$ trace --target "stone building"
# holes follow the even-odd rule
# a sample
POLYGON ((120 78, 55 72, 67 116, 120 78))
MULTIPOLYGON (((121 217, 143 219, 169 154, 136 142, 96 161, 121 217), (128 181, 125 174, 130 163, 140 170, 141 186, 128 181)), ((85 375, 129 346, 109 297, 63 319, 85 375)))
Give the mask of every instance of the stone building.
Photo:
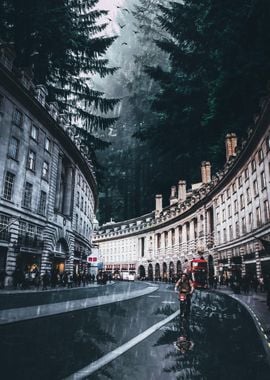
POLYGON ((135 270, 138 276, 152 278, 169 278, 181 270, 185 261, 204 255, 208 260, 209 269, 212 273, 232 275, 234 271, 258 276, 270 272, 270 214, 269 209, 270 187, 270 100, 262 105, 261 115, 257 117, 254 129, 249 131, 249 139, 237 147, 237 137, 234 133, 226 135, 226 163, 223 169, 212 176, 210 162, 203 162, 201 168, 201 183, 195 184, 188 191, 184 180, 180 180, 177 187, 173 185, 168 206, 163 207, 162 196, 157 194, 155 210, 147 215, 117 223, 111 223, 101 226, 94 239, 100 250, 106 269, 112 271, 135 270))
POLYGON ((59 115, 57 103, 46 104, 47 89, 43 86, 34 86, 28 73, 20 71, 13 66, 14 57, 11 51, 0 50, 0 177, 0 270, 5 270, 7 274, 7 283, 11 283, 11 276, 16 266, 25 271, 32 271, 37 269, 42 273, 46 270, 56 269, 60 272, 87 270, 87 257, 91 252, 91 240, 97 200, 97 189, 95 176, 91 164, 87 159, 72 128, 67 126, 63 115, 59 115))

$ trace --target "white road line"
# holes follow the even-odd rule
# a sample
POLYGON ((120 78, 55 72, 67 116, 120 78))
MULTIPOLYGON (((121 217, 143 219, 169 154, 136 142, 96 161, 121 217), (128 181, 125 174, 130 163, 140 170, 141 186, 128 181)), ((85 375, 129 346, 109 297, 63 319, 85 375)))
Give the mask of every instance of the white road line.
POLYGON ((107 354, 102 357, 94 362, 93 362, 76 372, 66 378, 65 380, 78 380, 83 379, 92 374, 123 354, 127 351, 132 348, 139 343, 144 340, 165 325, 174 319, 180 314, 180 310, 178 310, 172 314, 168 317, 152 326, 126 343, 107 354))
POLYGON ((0 312, 0 325, 33 319, 42 317, 46 317, 73 311, 86 309, 91 307, 100 306, 112 303, 117 302, 133 299, 142 296, 150 294, 159 289, 157 287, 153 286, 142 289, 124 293, 114 293, 109 295, 105 295, 76 300, 67 301, 49 304, 39 305, 2 310, 0 312))

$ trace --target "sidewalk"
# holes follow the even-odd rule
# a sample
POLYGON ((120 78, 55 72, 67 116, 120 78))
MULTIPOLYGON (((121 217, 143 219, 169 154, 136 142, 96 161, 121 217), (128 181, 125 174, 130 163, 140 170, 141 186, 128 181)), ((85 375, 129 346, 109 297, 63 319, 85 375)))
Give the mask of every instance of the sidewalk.
POLYGON ((239 302, 248 310, 254 321, 257 329, 262 339, 263 344, 266 351, 269 363, 270 363, 270 311, 267 306, 266 301, 266 293, 259 293, 251 292, 247 295, 241 294, 234 294, 232 290, 226 287, 222 287, 214 290, 215 292, 219 292, 227 295, 235 299, 239 302))

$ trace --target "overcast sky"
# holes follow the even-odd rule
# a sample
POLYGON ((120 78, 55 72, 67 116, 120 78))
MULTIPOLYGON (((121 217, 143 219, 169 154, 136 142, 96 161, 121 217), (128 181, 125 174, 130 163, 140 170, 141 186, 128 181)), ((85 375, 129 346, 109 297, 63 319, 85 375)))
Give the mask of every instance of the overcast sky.
POLYGON ((106 32, 110 35, 117 35, 119 32, 119 25, 115 22, 117 13, 118 13, 120 9, 116 7, 118 6, 122 6, 120 7, 127 6, 128 2, 132 3, 132 0, 100 0, 97 7, 101 9, 108 10, 109 12, 108 16, 105 17, 104 21, 109 23, 108 28, 107 26, 106 32), (112 22, 107 19, 109 18, 113 20, 112 22))

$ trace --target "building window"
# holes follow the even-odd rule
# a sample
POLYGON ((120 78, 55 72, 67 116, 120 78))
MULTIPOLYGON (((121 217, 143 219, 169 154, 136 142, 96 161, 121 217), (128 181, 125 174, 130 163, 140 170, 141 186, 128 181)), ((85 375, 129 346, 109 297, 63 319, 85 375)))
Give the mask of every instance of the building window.
POLYGON ((229 198, 231 194, 231 191, 229 187, 226 192, 227 194, 227 198, 229 198))
POLYGON ((249 221, 249 227, 251 231, 253 228, 253 215, 251 211, 249 214, 248 223, 249 221))
POLYGON ((26 181, 25 187, 23 201, 23 206, 30 209, 31 208, 32 198, 33 185, 27 182, 26 181))
POLYGON ((242 233, 245 234, 246 232, 246 220, 244 216, 242 219, 242 233))
POLYGON ((42 172, 42 178, 46 180, 48 180, 49 176, 49 166, 48 162, 44 161, 43 163, 42 172))
POLYGON ((48 152, 52 151, 51 150, 51 143, 50 139, 46 137, 45 140, 45 150, 48 152))
POLYGON ((85 200, 85 207, 84 212, 86 215, 87 209, 87 202, 85 200))
POLYGON ((233 240, 233 232, 232 225, 229 225, 229 236, 230 240, 233 240))
POLYGON ((225 222, 226 218, 225 208, 224 210, 223 208, 222 213, 222 221, 225 222))
POLYGON ((264 157, 263 155, 263 151, 261 148, 258 152, 258 157, 260 164, 262 162, 264 157))
POLYGON ((27 167, 29 169, 33 171, 35 171, 36 159, 36 153, 34 151, 30 150, 28 154, 27 167))
POLYGON ((77 232, 78 228, 78 214, 76 214, 75 223, 75 229, 77 232))
POLYGON ((231 209, 231 205, 228 205, 228 217, 231 217, 232 216, 231 209))
POLYGON ((81 197, 81 205, 80 208, 82 212, 83 210, 84 200, 82 195, 81 197))
POLYGON ((14 183, 15 175, 9 172, 7 172, 5 178, 4 188, 3 193, 3 197, 7 200, 11 200, 12 196, 13 189, 14 183))
POLYGON ((219 223, 219 212, 217 212, 216 215, 216 222, 219 223))
POLYGON ((253 173, 256 169, 256 162, 254 158, 251 163, 251 168, 253 173))
POLYGON ((241 187, 242 185, 242 176, 239 176, 238 179, 238 186, 241 187))
POLYGON ((4 97, 1 93, 0 95, 0 109, 1 111, 3 107, 4 97))
POLYGON ((269 204, 268 200, 265 200, 264 203, 264 211, 265 221, 268 221, 270 219, 270 215, 269 204))
POLYGON ((260 207, 257 207, 256 209, 256 213, 257 225, 258 227, 261 226, 261 212, 260 207))
POLYGON ((269 135, 266 140, 267 149, 269 152, 270 148, 270 135, 269 135))
POLYGON ((36 142, 38 139, 38 128, 33 124, 32 123, 31 130, 31 135, 30 133, 31 138, 35 140, 36 142))
POLYGON ((12 137, 9 144, 8 155, 11 158, 17 160, 18 156, 19 140, 17 138, 13 137, 12 137))
POLYGON ((76 205, 78 207, 79 207, 80 195, 78 190, 77 192, 76 205))
POLYGON ((258 194, 258 184, 257 180, 254 180, 253 185, 254 196, 257 196, 258 194))
POLYGON ((236 237, 237 239, 240 235, 239 224, 237 221, 235 224, 235 229, 236 237))
POLYGON ((245 172, 244 176, 245 174, 245 179, 246 181, 249 177, 249 170, 250 169, 246 168, 244 174, 245 172))
POLYGON ((251 201, 251 194, 249 186, 246 191, 247 193, 247 203, 250 203, 251 201))
POLYGON ((23 236, 24 235, 25 235, 27 230, 27 226, 26 222, 20 221, 19 222, 19 235, 23 236))
POLYGON ((224 227, 223 232, 223 242, 226 243, 227 239, 226 227, 225 229, 224 227))
POLYGON ((44 216, 46 211, 46 206, 47 196, 46 192, 42 191, 41 190, 40 197, 38 211, 38 213, 44 216))
POLYGON ((266 180, 265 173, 263 170, 261 173, 261 189, 264 190, 262 189, 266 188, 266 180))
POLYGON ((9 239, 9 228, 10 218, 8 216, 1 214, 0 215, 0 240, 3 240, 8 241, 9 239))
POLYGON ((245 206, 243 193, 242 195, 241 193, 240 198, 240 206, 242 210, 245 206))
POLYGON ((22 126, 22 122, 23 118, 22 112, 17 109, 15 109, 13 113, 13 118, 12 120, 15 125, 20 127, 22 126))
POLYGON ((238 202, 236 198, 234 201, 234 213, 236 214, 238 211, 238 202))

